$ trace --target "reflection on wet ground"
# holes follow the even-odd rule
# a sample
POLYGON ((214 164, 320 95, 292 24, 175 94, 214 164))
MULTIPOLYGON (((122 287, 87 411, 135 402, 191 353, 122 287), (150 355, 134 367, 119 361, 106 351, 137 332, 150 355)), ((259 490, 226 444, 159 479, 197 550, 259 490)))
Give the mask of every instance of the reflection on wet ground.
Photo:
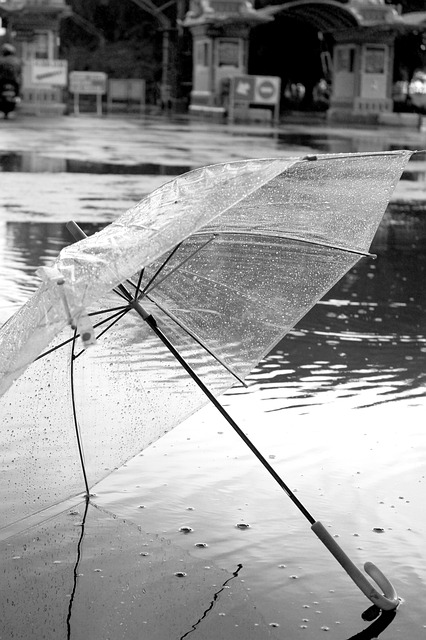
MULTIPOLYGON (((201 166, 250 158, 285 156, 298 157, 314 153, 376 152, 406 148, 415 149, 426 147, 425 136, 417 132, 352 129, 314 125, 282 125, 278 128, 266 127, 228 126, 184 120, 177 122, 152 118, 126 121, 112 119, 66 118, 54 121, 52 125, 30 119, 12 124, 2 131, 2 149, 0 153, 0 220, 66 220, 72 218, 92 222, 111 221, 172 177, 201 166)), ((426 171, 425 153, 419 153, 412 158, 392 197, 391 207, 397 203, 398 213, 403 214, 400 203, 420 213, 423 209, 426 193, 424 188, 426 171)))
POLYGON ((189 171, 192 167, 185 165, 167 165, 151 163, 131 164, 125 164, 100 162, 63 158, 52 158, 32 153, 0 153, 0 172, 56 173, 114 174, 137 175, 155 175, 174 176, 189 171))
MULTIPOLYGON (((196 558, 161 537, 146 533, 142 529, 86 502, 74 505, 51 520, 0 543, 2 566, 7 568, 2 585, 9 595, 11 606, 2 611, 0 622, 0 638, 49 638, 57 640, 115 638, 162 640, 169 638, 183 639, 201 625, 204 632, 214 625, 215 616, 205 620, 210 610, 232 618, 232 611, 238 602, 240 606, 250 597, 239 578, 242 564, 225 571, 213 566, 206 567, 201 554, 196 558), (40 607, 40 591, 49 607, 40 607), (49 569, 40 572, 40 564, 49 569), (202 589, 194 589, 194 584, 202 585, 202 589), (148 635, 141 637, 141 629, 148 635)), ((260 631, 259 638, 269 637, 268 626, 253 606, 240 622, 232 637, 241 640, 248 638, 255 627, 265 628, 267 633, 260 631)))
MULTIPOLYGON (((361 138, 346 137, 343 135, 335 135, 332 131, 321 133, 299 133, 285 132, 277 134, 277 140, 279 145, 287 148, 288 146, 307 147, 315 149, 321 153, 353 153, 373 151, 395 151, 402 148, 414 151, 421 151, 418 145, 414 145, 411 143, 397 144, 388 141, 384 138, 374 136, 374 132, 368 139, 361 138)), ((425 159, 425 153, 423 152, 418 154, 417 158, 419 161, 425 159)))
MULTIPOLYGON (((378 260, 362 260, 250 374, 248 389, 234 388, 223 401, 299 494, 299 498, 342 534, 342 546, 361 560, 377 558, 411 605, 409 618, 402 607, 389 628, 391 634, 411 630, 409 636, 417 640, 417 628, 425 622, 413 596, 426 582, 426 577, 412 581, 421 526, 422 478, 424 447, 418 415, 425 403, 426 313, 424 236, 398 235, 390 242, 387 233, 378 236, 372 248, 378 260), (356 535, 371 558, 351 547, 351 537, 356 535), (373 526, 387 534, 384 544, 376 546, 373 526), (409 416, 400 438, 401 422, 391 423, 394 416, 409 416), (256 430, 255 415, 262 416, 262 435, 256 430), (406 575, 399 576, 402 546, 406 575)), ((276 629, 291 630, 287 637, 313 639, 326 630, 332 639, 371 638, 379 632, 387 639, 387 617, 361 629, 360 611, 366 606, 335 561, 320 553, 313 534, 264 477, 250 455, 232 439, 214 414, 207 417, 197 416, 173 436, 173 432, 98 486, 96 503, 136 526, 135 531, 155 531, 139 550, 137 539, 133 548, 141 563, 147 559, 150 573, 154 568, 152 551, 170 543, 185 548, 184 558, 174 551, 172 563, 162 565, 161 580, 176 604, 173 580, 188 580, 189 589, 178 594, 192 599, 194 577, 217 565, 223 570, 243 564, 240 576, 262 615, 249 618, 232 613, 236 596, 230 592, 230 611, 212 597, 227 576, 207 587, 203 577, 206 598, 200 598, 193 617, 182 619, 184 629, 200 620, 212 601, 214 605, 199 625, 209 639, 217 636, 218 619, 227 634, 234 623, 247 634, 249 622, 265 638, 276 629), (159 533, 165 538, 159 545, 151 541, 159 533), (246 492, 255 477, 256 491, 246 492), (182 560, 196 553, 192 565, 182 560), (277 499, 282 504, 280 516, 276 511, 277 499), (235 523, 250 524, 244 530, 235 523)), ((116 569, 132 560, 126 547, 107 537, 100 548, 98 535, 95 549, 81 541, 84 563, 79 569, 70 623, 75 638, 84 638, 87 630, 83 623, 86 587, 98 579, 105 590, 91 610, 98 625, 111 606, 115 617, 108 620, 110 629, 133 609, 140 578, 132 577, 132 588, 124 587, 116 569), (115 575, 108 583, 101 576, 115 575)), ((2 319, 35 288, 34 267, 47 263, 70 238, 64 225, 55 223, 11 223, 6 224, 5 251, 0 269, 2 319)), ((9 562, 16 565, 19 556, 29 558, 18 575, 27 584, 40 560, 37 549, 27 548, 13 553, 9 562)), ((68 548, 57 547, 48 564, 59 578, 61 571, 72 569, 75 558, 68 548)), ((153 579, 139 567, 146 581, 147 625, 161 600, 153 579)), ((52 622, 39 613, 33 619, 41 629, 52 622)), ((63 539, 64 527, 59 523, 54 539, 63 539)), ((84 225, 88 236, 100 225, 84 225)), ((161 621, 172 625, 177 611, 161 621)), ((39 597, 31 596, 34 609, 39 606, 39 597)), ((70 584, 64 585, 64 593, 72 593, 70 584)), ((52 581, 47 569, 43 579, 52 581)))
POLYGON ((401 180, 407 180, 417 182, 422 182, 426 181, 426 170, 421 170, 419 171, 413 170, 409 171, 404 171, 402 175, 401 180))
POLYGON ((312 407, 339 401, 340 405, 350 408, 359 408, 397 402, 423 403, 425 394, 426 333, 425 329, 426 295, 423 284, 426 276, 426 259, 423 244, 407 246, 400 244, 385 248, 377 239, 371 249, 379 254, 377 260, 363 260, 314 307, 252 373, 249 391, 266 404, 265 411, 279 411, 293 408, 308 414, 312 407))
MULTIPOLYGON (((196 168, 196 165, 180 164, 146 163, 127 163, 92 161, 69 158, 50 157, 31 152, 0 152, 0 172, 15 173, 65 173, 134 175, 157 176, 177 176, 196 168)), ((278 149, 281 143, 287 149, 293 146, 300 147, 314 148, 321 153, 346 153, 359 151, 359 145, 348 145, 348 140, 341 138, 332 139, 328 136, 316 136, 308 134, 287 134, 278 134, 278 149)), ((426 169, 417 169, 409 164, 401 179, 412 181, 426 181, 426 169)), ((426 151, 414 154, 410 162, 417 163, 426 161, 426 151)), ((391 151, 400 149, 396 144, 383 145, 382 151, 391 151)))

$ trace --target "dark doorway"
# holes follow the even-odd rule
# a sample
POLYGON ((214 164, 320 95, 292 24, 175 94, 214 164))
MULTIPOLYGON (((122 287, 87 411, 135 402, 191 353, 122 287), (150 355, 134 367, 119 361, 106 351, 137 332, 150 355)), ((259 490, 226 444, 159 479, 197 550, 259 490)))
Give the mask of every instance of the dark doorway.
POLYGON ((326 61, 330 59, 332 45, 324 35, 311 25, 299 19, 291 17, 284 12, 277 15, 273 22, 259 26, 252 30, 250 37, 248 74, 280 76, 281 80, 281 110, 322 110, 327 107, 327 100, 318 100, 317 87, 321 80, 330 80, 327 76, 326 61))

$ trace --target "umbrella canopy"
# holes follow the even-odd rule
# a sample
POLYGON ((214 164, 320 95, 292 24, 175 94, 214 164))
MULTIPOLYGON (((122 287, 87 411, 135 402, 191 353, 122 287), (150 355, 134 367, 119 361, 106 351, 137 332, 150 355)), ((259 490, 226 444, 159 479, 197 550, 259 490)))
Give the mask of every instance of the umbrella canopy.
POLYGON ((164 185, 99 233, 63 249, 50 270, 42 272, 44 281, 34 295, 0 330, 0 408, 2 417, 1 446, 3 457, 2 523, 7 527, 24 518, 43 519, 44 510, 90 487, 202 406, 206 398, 172 355, 133 309, 132 300, 142 304, 145 318, 154 317, 156 324, 215 396, 244 378, 252 368, 362 256, 366 255, 393 190, 412 153, 406 151, 382 153, 267 159, 221 164, 192 171, 164 185), (83 350, 74 339, 79 335, 91 342, 90 317, 98 336, 96 348, 83 350))

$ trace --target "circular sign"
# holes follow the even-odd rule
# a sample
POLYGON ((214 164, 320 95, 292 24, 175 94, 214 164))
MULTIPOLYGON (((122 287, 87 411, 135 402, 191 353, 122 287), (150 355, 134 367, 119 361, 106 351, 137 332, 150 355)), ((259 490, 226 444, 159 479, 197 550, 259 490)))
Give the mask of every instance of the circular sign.
POLYGON ((259 96, 264 99, 269 100, 273 98, 275 96, 276 92, 276 87, 273 82, 269 80, 265 80, 260 83, 257 88, 259 96))
POLYGON ((280 79, 277 77, 268 77, 256 76, 255 97, 255 102, 261 104, 270 104, 268 105, 278 104, 280 91, 280 79))

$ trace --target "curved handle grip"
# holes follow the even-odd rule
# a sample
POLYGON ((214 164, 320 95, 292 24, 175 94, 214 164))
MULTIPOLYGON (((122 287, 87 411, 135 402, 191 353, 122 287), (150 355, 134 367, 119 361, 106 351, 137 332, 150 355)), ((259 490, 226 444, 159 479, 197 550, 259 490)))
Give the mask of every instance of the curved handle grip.
POLYGON ((376 583, 384 593, 379 592, 349 558, 322 524, 321 522, 317 521, 311 527, 312 530, 332 554, 367 598, 382 610, 391 610, 397 608, 400 602, 396 592, 392 584, 376 566, 370 562, 365 563, 364 568, 366 572, 376 583))
MULTIPOLYGON (((383 592, 383 596, 387 599, 392 602, 396 602, 397 607, 400 602, 394 587, 391 583, 377 566, 371 562, 366 562, 364 565, 364 569, 369 576, 373 579, 383 592)), ((388 610, 396 607, 394 606, 388 608, 388 610)), ((385 609, 385 606, 380 608, 385 609)))

